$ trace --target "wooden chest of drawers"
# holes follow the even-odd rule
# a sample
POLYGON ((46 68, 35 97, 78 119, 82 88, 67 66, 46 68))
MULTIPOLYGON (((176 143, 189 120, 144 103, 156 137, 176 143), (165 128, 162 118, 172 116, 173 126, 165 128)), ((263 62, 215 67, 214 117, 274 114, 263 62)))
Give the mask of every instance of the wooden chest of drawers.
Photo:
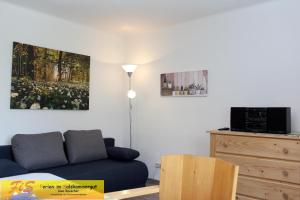
POLYGON ((223 159, 239 165, 240 167, 237 191, 237 200, 300 200, 300 135, 281 135, 269 134, 249 133, 225 131, 211 131, 211 156, 223 159))

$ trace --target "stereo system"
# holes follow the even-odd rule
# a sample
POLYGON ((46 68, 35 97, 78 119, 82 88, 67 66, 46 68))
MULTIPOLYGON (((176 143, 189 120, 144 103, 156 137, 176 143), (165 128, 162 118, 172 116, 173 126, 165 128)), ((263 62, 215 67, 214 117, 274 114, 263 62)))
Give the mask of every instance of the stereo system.
POLYGON ((266 133, 283 134, 287 134, 291 132, 291 108, 287 107, 231 107, 231 131, 254 132, 266 133))

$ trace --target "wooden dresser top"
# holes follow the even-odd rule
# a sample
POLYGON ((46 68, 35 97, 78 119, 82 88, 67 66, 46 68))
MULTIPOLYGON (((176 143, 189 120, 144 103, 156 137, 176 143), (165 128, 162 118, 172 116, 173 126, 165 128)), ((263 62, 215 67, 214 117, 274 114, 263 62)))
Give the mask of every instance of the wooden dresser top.
POLYGON ((228 131, 223 131, 213 130, 208 132, 212 134, 225 135, 241 136, 250 137, 256 137, 269 138, 286 139, 296 140, 300 140, 300 134, 294 134, 296 133, 288 134, 279 134, 261 133, 256 133, 246 132, 228 131))

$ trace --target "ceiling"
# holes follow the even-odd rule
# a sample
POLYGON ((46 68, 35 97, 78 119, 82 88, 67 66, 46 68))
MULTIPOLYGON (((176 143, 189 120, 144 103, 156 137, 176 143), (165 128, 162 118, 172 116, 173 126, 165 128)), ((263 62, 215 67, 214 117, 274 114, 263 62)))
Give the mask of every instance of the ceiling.
POLYGON ((56 16, 71 21, 99 29, 126 32, 138 32, 156 29, 192 20, 213 14, 268 1, 269 0, 1 0, 8 2, 56 16))

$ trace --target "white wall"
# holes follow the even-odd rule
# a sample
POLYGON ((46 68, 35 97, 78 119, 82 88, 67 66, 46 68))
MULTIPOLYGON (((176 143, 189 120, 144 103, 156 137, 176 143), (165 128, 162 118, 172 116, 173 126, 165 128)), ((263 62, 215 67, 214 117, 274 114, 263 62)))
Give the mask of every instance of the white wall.
POLYGON ((299 11, 300 1, 296 0, 278 0, 205 18, 166 29, 152 32, 146 34, 128 36, 127 45, 127 55, 128 62, 142 64, 134 75, 134 86, 138 95, 134 103, 134 147, 141 151, 142 158, 148 165, 152 177, 158 177, 158 171, 154 169, 154 163, 159 161, 161 155, 175 153, 188 153, 204 155, 209 155, 209 134, 205 131, 229 126, 231 106, 292 106, 292 129, 300 132, 300 86, 300 15, 299 11), (200 69, 209 69, 209 97, 160 97, 160 73, 176 72, 200 69))
POLYGON ((126 89, 127 77, 120 67, 120 63, 123 63, 123 42, 121 36, 97 31, 37 12, 7 4, 0 1, 0 42, 1 46, 0 51, 0 144, 6 144, 10 143, 10 137, 17 133, 35 133, 58 130, 63 131, 70 129, 86 129, 101 128, 105 137, 115 137, 118 144, 122 145, 127 144, 126 134, 128 133, 127 129, 127 106, 126 89), (15 41, 82 54, 91 56, 90 102, 90 111, 45 111, 23 110, 10 110, 10 93, 12 50, 13 41, 15 41))

